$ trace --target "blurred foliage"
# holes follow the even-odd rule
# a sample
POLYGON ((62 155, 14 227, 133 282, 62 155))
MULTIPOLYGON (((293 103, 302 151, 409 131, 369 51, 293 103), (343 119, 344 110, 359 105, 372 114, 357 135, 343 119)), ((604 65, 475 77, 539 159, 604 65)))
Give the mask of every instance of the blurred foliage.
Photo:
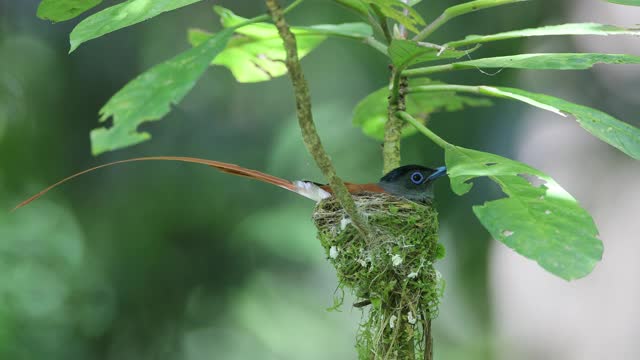
MULTIPOLYGON (((312 229, 310 203, 278 189, 195 167, 170 164, 141 164, 106 170, 77 180, 18 213, 0 215, 0 359, 244 359, 248 358, 299 359, 301 354, 321 358, 354 359, 353 341, 359 311, 326 312, 337 284, 312 229)), ((225 70, 213 68, 160 127, 153 123, 142 125, 141 131, 153 131, 156 141, 94 159, 90 157, 88 131, 96 126, 96 110, 128 81, 159 61, 188 48, 184 33, 174 31, 192 26, 207 28, 216 21, 205 1, 98 39, 67 55, 68 34, 78 20, 53 25, 35 18, 38 0, 0 2, 0 204, 7 209, 54 180, 99 162, 145 154, 190 155, 237 163, 288 178, 305 178, 321 181, 298 136, 289 84, 283 79, 261 84, 238 84, 225 70)), ((500 193, 482 182, 470 198, 454 199, 444 184, 438 184, 438 201, 447 255, 440 268, 448 284, 436 328, 436 359, 494 359, 498 340, 493 335, 487 283, 487 235, 472 214, 469 205, 500 193)), ((311 84, 319 128, 339 172, 351 181, 370 181, 380 176, 379 142, 364 137, 350 125, 351 109, 359 100, 387 83, 386 60, 366 47, 331 39, 325 51, 309 55, 303 64, 311 84)), ((520 114, 514 105, 502 102, 492 111, 481 108, 439 116, 429 125, 456 144, 508 154, 520 125, 512 120, 520 114)), ((462 38, 469 32, 490 34, 518 27, 535 27, 560 14, 562 9, 533 2, 494 11, 489 22, 483 13, 447 25, 446 38, 462 38)), ((323 1, 310 1, 290 16, 294 24, 353 22, 361 19, 323 1)), ((440 166, 443 152, 422 139, 410 138, 403 145, 405 161, 440 166)), ((514 72, 505 71, 492 77, 472 71, 446 75, 447 80, 498 84, 514 79, 514 72)), ((556 84, 581 89, 602 87, 593 77, 581 82, 558 76, 556 84)), ((222 1, 239 14, 257 15, 255 1, 222 1)), ((497 52, 518 53, 527 45, 520 39, 494 45, 497 52)), ((606 98, 589 98, 590 103, 607 108, 606 98)), ((458 2, 451 0, 436 4, 439 11, 458 2)), ((576 100, 589 94, 576 92, 576 100)))

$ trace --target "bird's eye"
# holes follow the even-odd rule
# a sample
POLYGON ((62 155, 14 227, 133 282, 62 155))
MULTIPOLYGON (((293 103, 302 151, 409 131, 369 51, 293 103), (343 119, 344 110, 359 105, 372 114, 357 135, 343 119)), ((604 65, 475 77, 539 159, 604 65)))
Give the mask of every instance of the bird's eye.
POLYGON ((415 172, 413 173, 412 173, 410 178, 413 183, 416 184, 421 184, 424 179, 424 175, 420 172, 415 172))

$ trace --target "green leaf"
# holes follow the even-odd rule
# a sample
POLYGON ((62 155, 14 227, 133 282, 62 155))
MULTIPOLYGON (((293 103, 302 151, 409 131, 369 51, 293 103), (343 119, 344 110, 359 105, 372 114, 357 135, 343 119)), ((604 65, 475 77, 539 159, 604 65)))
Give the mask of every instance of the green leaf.
POLYGON ((92 8, 101 3, 102 0, 42 0, 37 9, 37 16, 42 19, 57 22, 65 21, 73 18, 92 8))
POLYGON ((449 7, 442 13, 446 18, 451 19, 462 15, 481 10, 487 9, 498 6, 506 5, 519 2, 528 1, 530 0, 475 0, 473 1, 463 2, 463 3, 449 7))
POLYGON ((640 160, 640 129, 619 120, 605 113, 595 109, 573 103, 548 95, 528 92, 520 89, 500 87, 479 86, 480 93, 488 95, 513 99, 550 111, 565 117, 569 115, 573 116, 582 127, 590 133, 605 142, 615 147, 636 160, 640 160))
POLYGON ((504 32, 490 35, 468 35, 465 39, 451 42, 444 45, 446 47, 456 47, 517 38, 540 36, 573 35, 594 35, 598 36, 617 35, 640 35, 640 29, 629 29, 608 25, 593 23, 568 23, 570 24, 555 25, 504 32))
MULTIPOLYGON (((244 26, 235 30, 237 36, 233 37, 224 50, 212 61, 212 65, 219 65, 227 67, 233 74, 237 81, 244 83, 265 81, 286 74, 287 70, 285 64, 286 53, 279 35, 274 25, 265 23, 257 23, 244 26)), ((372 31, 369 25, 362 23, 351 23, 335 25, 320 25, 309 27, 291 27, 292 32, 296 35, 298 48, 298 56, 302 58, 322 43, 329 36, 339 36, 353 38, 363 38, 372 36, 372 31)), ((233 27, 248 20, 236 15, 229 10, 216 6, 215 11, 220 15, 223 26, 227 28, 233 27)), ((200 30, 193 29, 188 32, 189 41, 193 46, 197 46, 214 35, 200 30)))
POLYGON ((524 256, 535 261, 546 270, 566 280, 581 278, 589 274, 603 255, 603 246, 592 218, 578 203, 574 198, 549 176, 538 170, 521 163, 496 155, 447 144, 445 148, 445 158, 452 189, 456 194, 461 195, 469 191, 472 186, 469 181, 480 176, 486 176, 498 184, 507 197, 502 199, 486 202, 482 205, 474 206, 473 210, 480 221, 493 237, 524 256), (544 185, 534 186, 521 174, 534 176, 544 181, 544 185))
POLYGON ((640 56, 621 54, 576 53, 537 53, 532 54, 523 54, 508 56, 485 58, 454 63, 450 64, 454 69, 498 68, 534 69, 543 70, 574 70, 587 69, 598 63, 617 64, 640 64, 640 56))
POLYGON ((502 98, 517 100, 542 109, 553 112, 564 117, 570 115, 574 117, 582 127, 593 135, 615 147, 635 159, 640 159, 640 129, 619 120, 598 110, 576 104, 547 95, 528 92, 520 89, 501 87, 454 85, 445 84, 441 85, 412 86, 408 88, 409 94, 424 92, 453 91, 487 95, 502 98))
POLYGON ((428 37, 439 28, 450 20, 462 15, 463 15, 481 10, 490 8, 529 0, 474 0, 455 5, 448 8, 438 17, 413 38, 415 40, 422 40, 428 37))
POLYGON ((418 12, 408 5, 399 0, 361 0, 370 6, 375 6, 379 8, 383 15, 405 26, 409 30, 415 33, 419 32, 418 27, 426 25, 424 21, 418 12))
POLYGON ((304 33, 332 36, 349 38, 354 39, 364 39, 373 36, 373 32, 369 24, 363 23, 344 23, 342 24, 321 24, 303 27, 295 27, 295 29, 300 29, 300 36, 304 36, 304 33))
POLYGON ((177 104, 191 89, 207 68, 211 60, 224 49, 234 30, 226 29, 206 41, 200 45, 184 52, 165 62, 155 66, 137 77, 115 94, 100 111, 101 116, 100 121, 105 122, 109 117, 113 117, 113 126, 109 128, 94 129, 91 133, 92 151, 94 155, 134 145, 150 138, 150 134, 137 132, 137 127, 144 122, 158 120, 168 113, 172 104, 177 104))
MULTIPOLYGON (((406 102, 407 112, 413 116, 425 122, 430 114, 437 112, 451 112, 463 110, 466 107, 483 107, 492 105, 491 101, 487 99, 458 95, 452 91, 442 91, 438 92, 420 93, 410 94, 406 96, 406 102)), ((358 103, 355 109, 352 121, 355 126, 362 128, 363 133, 377 140, 384 140, 384 129, 388 116, 388 101, 389 91, 386 87, 378 90, 370 94, 358 103)), ((412 126, 407 124, 402 130, 402 136, 405 137, 415 134, 417 130, 412 126)), ((426 81, 432 84, 437 83, 426 79, 420 79, 422 84, 426 81)))
POLYGON ((74 51, 80 45, 85 42, 99 37, 109 33, 141 22, 154 17, 162 13, 174 10, 194 3, 201 0, 130 0, 123 3, 109 7, 87 18, 78 24, 73 30, 70 35, 70 52, 74 51))
POLYGON ((624 5, 636 6, 640 6, 640 0, 606 0, 609 2, 624 5))
POLYGON ((425 62, 453 58, 459 58, 473 52, 475 49, 464 50, 462 51, 451 49, 440 50, 429 47, 422 46, 415 41, 394 39, 389 46, 388 51, 390 57, 394 65, 397 69, 402 70, 412 65, 425 62))

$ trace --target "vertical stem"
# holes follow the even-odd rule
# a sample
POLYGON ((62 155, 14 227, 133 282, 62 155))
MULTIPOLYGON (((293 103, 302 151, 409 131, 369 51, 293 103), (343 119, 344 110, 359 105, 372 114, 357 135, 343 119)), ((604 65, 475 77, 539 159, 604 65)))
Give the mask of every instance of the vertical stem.
POLYGON ((370 239, 370 231, 365 219, 359 212, 343 181, 338 177, 335 169, 321 142, 313 120, 309 90, 298 57, 296 40, 285 20, 283 12, 279 5, 277 0, 266 0, 266 5, 282 39, 286 50, 286 65, 294 88, 296 104, 297 116, 303 139, 308 150, 314 158, 315 162, 329 181, 333 194, 338 200, 364 239, 370 239))
MULTIPOLYGON (((399 23, 398 26, 401 38, 404 39, 408 38, 407 37, 407 31, 406 27, 403 24, 399 23)), ((403 13, 405 17, 409 15, 409 10, 404 8, 403 13)), ((408 5, 409 4, 409 0, 400 0, 404 3, 408 5)))
POLYGON ((424 311, 424 330, 423 328, 424 335, 424 360, 433 360, 433 339, 431 331, 431 321, 429 317, 430 316, 428 311, 424 311))
POLYGON ((388 44, 390 44, 392 40, 393 37, 388 25, 387 19, 385 15, 381 12, 379 7, 377 6, 372 6, 372 9, 376 15, 377 19, 377 23, 379 23, 380 29, 382 32, 388 44))
POLYGON ((406 78, 401 76, 400 72, 396 68, 392 68, 390 96, 389 98, 387 122, 385 124, 385 133, 383 147, 383 173, 387 173, 392 170, 400 166, 401 154, 400 144, 402 128, 404 124, 403 120, 396 115, 397 111, 405 111, 405 91, 407 83, 406 78))
MULTIPOLYGON (((391 82, 387 121, 385 124, 385 131, 383 147, 383 175, 400 166, 401 156, 400 144, 401 138, 401 133, 404 121, 396 116, 396 112, 405 110, 404 94, 402 92, 403 77, 401 77, 401 70, 392 67, 390 84, 391 82)), ((402 24, 398 24, 398 28, 400 32, 400 36, 403 40, 407 38, 407 30, 402 24)), ((401 0, 403 3, 408 4, 410 0, 401 0)), ((404 14, 408 17, 408 10, 404 9, 404 14)), ((406 88, 406 78, 404 84, 406 88)))

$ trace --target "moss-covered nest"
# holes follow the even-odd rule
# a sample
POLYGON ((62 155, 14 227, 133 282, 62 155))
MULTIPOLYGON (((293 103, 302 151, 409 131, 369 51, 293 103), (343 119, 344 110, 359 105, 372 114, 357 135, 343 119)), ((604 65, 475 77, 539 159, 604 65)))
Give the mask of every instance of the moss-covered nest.
POLYGON ((432 264, 444 255, 444 250, 438 243, 438 231, 437 212, 431 205, 423 205, 386 194, 366 193, 355 197, 356 205, 367 220, 373 234, 370 240, 363 239, 335 198, 324 199, 316 206, 313 217, 321 244, 325 249, 329 260, 337 271, 340 287, 350 289, 359 300, 354 306, 362 307, 364 311, 356 344, 360 359, 413 359, 423 353, 425 341, 430 341, 430 335, 425 337, 425 329, 430 332, 430 321, 436 316, 440 297, 443 290, 443 282, 432 264))

